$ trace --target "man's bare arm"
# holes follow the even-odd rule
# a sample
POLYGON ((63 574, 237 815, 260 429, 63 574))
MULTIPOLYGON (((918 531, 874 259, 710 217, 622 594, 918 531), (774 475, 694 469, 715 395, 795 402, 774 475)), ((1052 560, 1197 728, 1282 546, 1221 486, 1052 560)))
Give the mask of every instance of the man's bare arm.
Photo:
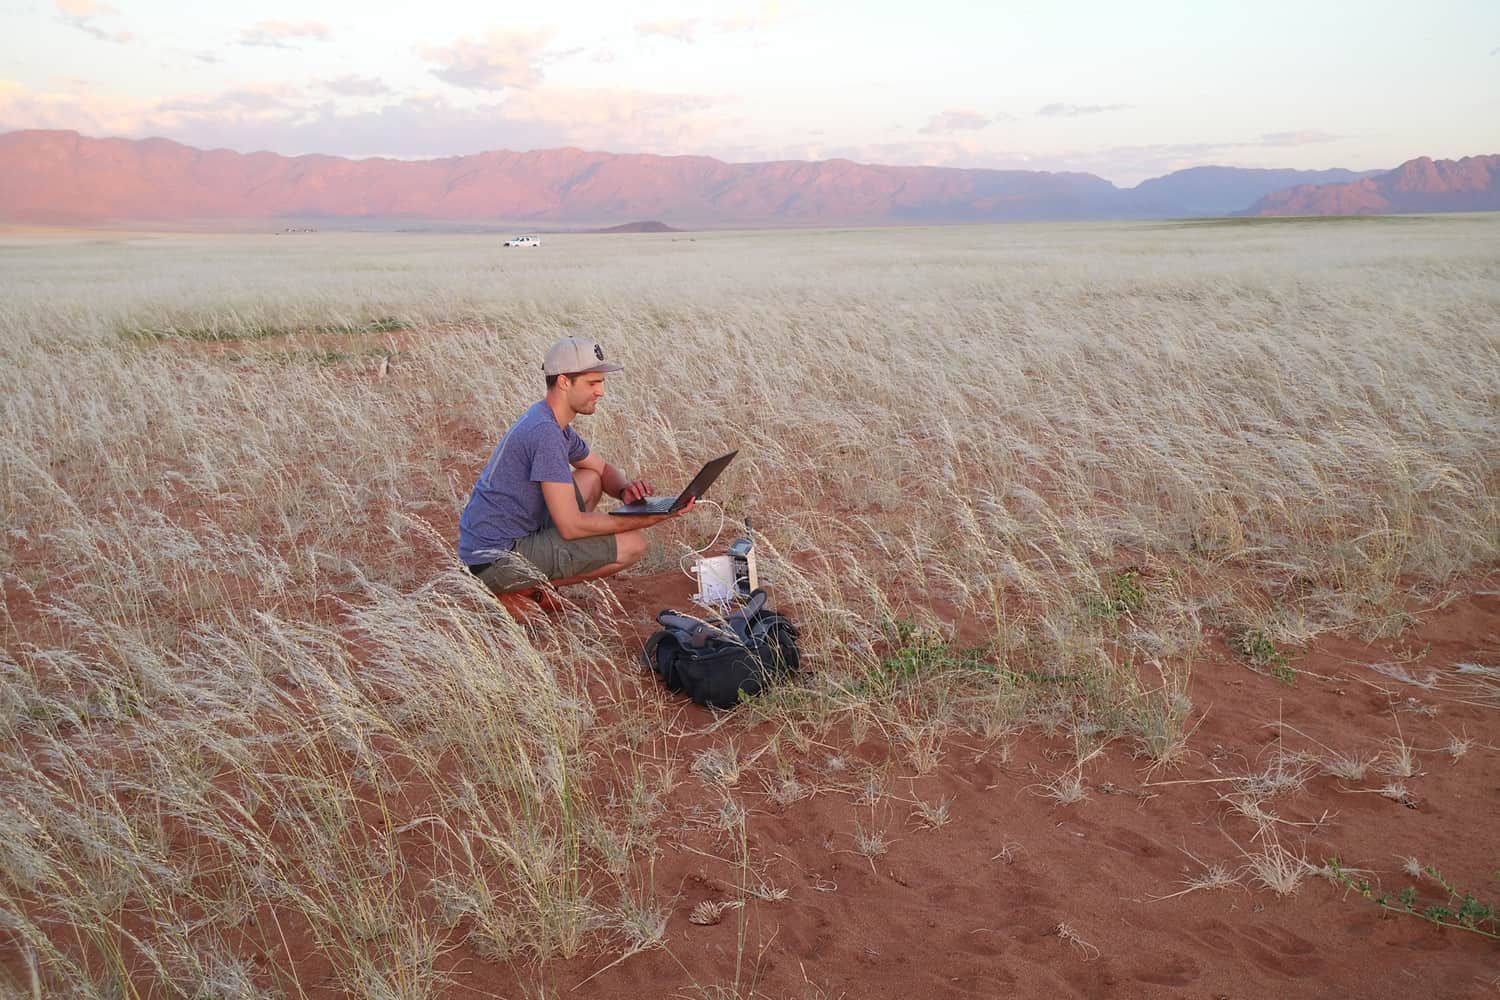
POLYGON ((617 498, 627 503, 635 502, 653 494, 654 488, 650 482, 642 479, 632 481, 620 470, 596 454, 592 452, 581 461, 575 464, 576 468, 590 469, 600 475, 604 493, 617 498))
POLYGON ((692 508, 692 501, 678 512, 656 515, 615 515, 579 510, 573 483, 544 482, 540 484, 548 511, 561 536, 568 540, 614 534, 651 527, 678 516, 692 508))

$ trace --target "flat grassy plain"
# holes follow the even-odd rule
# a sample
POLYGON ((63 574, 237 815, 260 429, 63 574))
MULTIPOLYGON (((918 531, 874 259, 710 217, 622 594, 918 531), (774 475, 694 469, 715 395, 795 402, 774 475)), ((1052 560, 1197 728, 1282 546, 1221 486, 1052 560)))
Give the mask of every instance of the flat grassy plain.
POLYGON ((1495 995, 1500 851, 1495 839, 1500 660, 1500 216, 1214 225, 1129 224, 549 237, 541 249, 503 250, 493 235, 0 235, 0 580, 0 985, 9 995, 101 997, 783 997, 1244 995, 1495 995), (455 562, 456 519, 496 437, 542 390, 539 359, 554 338, 596 336, 625 368, 580 432, 614 464, 671 485, 729 447, 741 453, 702 510, 659 530, 648 562, 613 582, 578 589, 548 629, 515 624, 455 562), (736 536, 748 516, 773 604, 802 623, 806 673, 767 697, 720 717, 666 697, 638 662, 657 610, 688 604, 683 559, 736 536))

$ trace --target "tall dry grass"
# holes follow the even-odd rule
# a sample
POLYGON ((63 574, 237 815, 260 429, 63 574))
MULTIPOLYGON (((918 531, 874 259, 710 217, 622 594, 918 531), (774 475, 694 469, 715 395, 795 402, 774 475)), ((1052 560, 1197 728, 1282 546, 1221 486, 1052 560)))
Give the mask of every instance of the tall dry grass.
MULTIPOLYGON (((991 735, 1033 723, 1092 736, 1125 737, 1151 759, 1172 760, 1191 726, 1190 669, 1208 627, 1255 629, 1284 643, 1330 628, 1399 629, 1407 602, 1500 555, 1500 219, 1465 217, 1315 223, 1132 225, 552 238, 541 251, 503 252, 492 237, 393 235, 133 238, 0 243, 0 505, 4 651, 0 660, 0 916, 10 988, 80 996, 300 994, 313 967, 356 997, 438 995, 455 946, 510 963, 656 946, 665 926, 649 872, 666 796, 684 774, 674 722, 634 667, 632 616, 603 585, 584 593, 565 628, 537 635, 514 626, 453 562, 455 519, 495 437, 541 391, 537 359, 558 335, 596 335, 627 368, 583 433, 616 463, 670 483, 729 446, 742 452, 716 492, 731 519, 753 516, 764 574, 802 623, 810 674, 736 717, 786 734, 879 733, 924 769, 955 728, 991 735)), ((669 571, 718 526, 709 512, 666 528, 645 572, 669 571)))

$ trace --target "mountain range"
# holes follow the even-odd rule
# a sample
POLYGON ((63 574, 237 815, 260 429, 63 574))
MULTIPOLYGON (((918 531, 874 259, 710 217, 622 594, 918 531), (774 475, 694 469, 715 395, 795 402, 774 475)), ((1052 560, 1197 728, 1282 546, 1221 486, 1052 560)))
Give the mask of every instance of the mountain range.
POLYGON ((680 226, 752 226, 1198 217, 1238 214, 1333 214, 1500 209, 1500 155, 1453 161, 1413 160, 1391 171, 1313 171, 1198 166, 1122 188, 1088 173, 866 165, 846 160, 729 163, 706 157, 593 152, 570 148, 523 152, 501 151, 417 161, 201 150, 163 139, 89 138, 70 131, 32 130, 0 134, 0 220, 44 224, 255 219, 416 220, 573 225, 654 219, 680 226))

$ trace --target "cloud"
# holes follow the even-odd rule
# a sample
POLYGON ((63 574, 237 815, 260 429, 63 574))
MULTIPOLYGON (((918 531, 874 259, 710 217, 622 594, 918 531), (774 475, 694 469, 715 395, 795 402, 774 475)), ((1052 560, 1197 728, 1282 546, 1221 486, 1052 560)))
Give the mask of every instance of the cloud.
POLYGON ((677 154, 698 153, 719 134, 725 122, 710 112, 726 103, 726 99, 700 94, 651 92, 594 88, 547 88, 513 94, 504 104, 504 115, 509 121, 545 127, 568 137, 568 144, 613 151, 647 151, 677 154))
POLYGON ((292 22, 268 20, 259 22, 250 28, 242 30, 237 39, 238 44, 246 46, 288 49, 297 47, 294 43, 305 40, 326 41, 333 37, 332 28, 324 23, 313 21, 292 22))
POLYGON ((714 24, 718 30, 728 33, 762 30, 788 19, 790 13, 787 7, 780 3, 773 2, 762 4, 757 10, 737 13, 715 19, 714 24))
POLYGON ((701 21, 697 19, 659 19, 657 20, 637 23, 634 29, 641 35, 650 36, 654 35, 671 38, 685 42, 693 42, 701 21))
POLYGON ((636 23, 635 30, 639 35, 665 37, 688 43, 696 41, 700 33, 706 29, 726 34, 752 32, 768 28, 787 19, 789 15, 784 5, 772 2, 761 5, 757 8, 710 19, 700 18, 665 18, 636 23))
POLYGON ((957 109, 944 111, 934 116, 918 131, 924 134, 948 134, 959 131, 971 131, 986 128, 995 120, 977 111, 957 109))
POLYGON ((290 86, 278 84, 232 88, 209 97, 181 97, 163 100, 157 103, 152 110, 156 115, 169 115, 173 113, 208 114, 224 113, 235 114, 288 110, 296 106, 295 99, 301 96, 300 92, 290 86))
POLYGON ((442 94, 378 100, 378 106, 350 108, 324 97, 328 81, 308 92, 290 85, 239 86, 216 93, 179 95, 163 100, 121 97, 71 84, 66 91, 43 92, 0 79, 0 130, 39 128, 74 129, 87 135, 138 138, 161 135, 199 148, 267 149, 290 155, 310 153, 351 156, 442 157, 499 149, 521 150, 573 146, 616 152, 698 153, 715 145, 727 124, 720 112, 727 99, 712 96, 599 89, 543 88, 513 91, 485 103, 457 102, 442 94))
POLYGON ((1344 137, 1339 135, 1319 130, 1299 130, 1268 133, 1262 134, 1259 145, 1279 147, 1299 146, 1336 141, 1344 137))
POLYGON ((1127 109, 1131 106, 1121 103, 1105 105, 1076 105, 1060 103, 1050 103, 1040 108, 1035 114, 1044 117, 1075 117, 1086 115, 1118 111, 1127 109))
POLYGON ((373 77, 361 77, 353 75, 346 75, 341 77, 326 79, 321 83, 324 89, 338 96, 349 97, 377 97, 393 93, 383 80, 373 77))
POLYGON ((145 105, 140 99, 100 93, 82 88, 70 88, 63 92, 34 90, 15 81, 0 79, 0 131, 16 129, 73 129, 91 135, 108 135, 129 134, 140 124, 145 105))
POLYGON ((118 10, 106 4, 98 3, 93 0, 56 0, 56 7, 66 15, 78 18, 85 18, 119 14, 118 10))
POLYGON ((415 50, 419 57, 438 66, 431 71, 437 78, 454 86, 474 90, 493 91, 508 88, 531 88, 542 82, 546 46, 555 33, 552 28, 537 29, 493 29, 481 38, 461 38, 450 46, 417 46, 415 50))
POLYGON ((130 31, 110 31, 99 27, 95 22, 98 18, 118 16, 119 11, 111 6, 91 0, 56 0, 56 5, 60 13, 59 20, 84 33, 100 40, 118 43, 125 43, 133 40, 134 36, 130 31))

